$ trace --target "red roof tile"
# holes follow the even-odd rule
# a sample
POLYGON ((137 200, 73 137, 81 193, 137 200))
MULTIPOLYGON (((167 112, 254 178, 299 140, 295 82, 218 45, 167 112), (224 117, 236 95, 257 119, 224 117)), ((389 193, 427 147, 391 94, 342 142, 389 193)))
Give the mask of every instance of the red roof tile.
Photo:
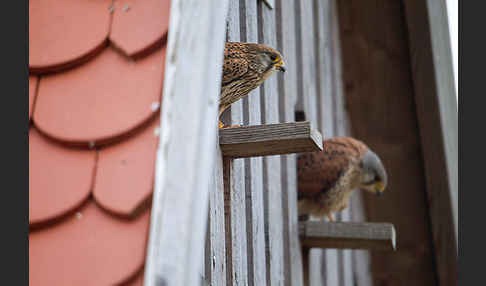
POLYGON ((64 67, 68 67, 87 60, 90 54, 94 53, 106 44, 109 31, 110 17, 109 7, 113 4, 111 0, 84 1, 72 0, 30 0, 29 5, 29 70, 36 73, 53 71, 64 67))
POLYGON ((35 76, 29 76, 29 112, 28 116, 30 120, 32 112, 32 111, 36 93, 38 78, 35 76))
POLYGON ((29 69, 32 74, 29 78, 29 116, 32 120, 29 136, 29 212, 30 233, 29 258, 30 285, 142 285, 145 256, 158 135, 159 116, 165 63, 165 37, 168 23, 169 1, 142 1, 100 0, 94 1, 56 0, 30 0, 29 5, 29 52, 30 58, 29 69))
POLYGON ((111 28, 110 39, 113 43, 127 55, 132 57, 136 57, 146 52, 146 50, 152 48, 164 38, 165 38, 168 30, 170 5, 170 1, 166 0, 148 0, 142 1, 123 0, 115 2, 114 7, 113 20, 111 28))
POLYGON ((159 120, 154 120, 151 124, 135 137, 125 140, 122 143, 102 149, 99 153, 96 178, 93 192, 95 200, 105 209, 117 214, 124 216, 131 216, 150 199, 153 189, 154 177, 155 155, 158 142, 158 136, 159 120))
POLYGON ((81 66, 62 73, 42 77, 40 81, 33 119, 39 130, 58 140, 73 143, 85 143, 87 146, 89 142, 101 144, 123 135, 134 129, 157 113, 159 108, 163 82, 163 71, 165 59, 165 47, 137 61, 132 61, 110 48, 105 49, 101 54, 91 61, 81 66))
POLYGON ((96 151, 92 150, 81 150, 64 148, 60 147, 55 143, 41 136, 34 127, 29 130, 29 224, 36 224, 43 223, 63 215, 71 211, 78 206, 90 195, 95 167, 96 151))
POLYGON ((132 220, 114 219, 95 204, 93 200, 89 200, 81 209, 53 227, 31 232, 29 238, 29 275, 30 285, 68 285, 73 286, 80 285, 117 285, 137 275, 143 266, 145 257, 145 250, 149 224, 150 210, 145 210, 140 216, 132 220))

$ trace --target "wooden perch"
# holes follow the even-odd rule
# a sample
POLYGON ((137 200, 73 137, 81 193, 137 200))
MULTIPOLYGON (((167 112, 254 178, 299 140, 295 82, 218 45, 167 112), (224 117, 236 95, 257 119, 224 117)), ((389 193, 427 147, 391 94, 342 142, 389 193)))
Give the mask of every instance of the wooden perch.
POLYGON ((396 246, 396 236, 394 226, 389 223, 366 223, 344 222, 335 222, 308 221, 299 223, 299 232, 302 245, 311 248, 328 248, 351 249, 395 250, 396 246))
POLYGON ((223 155, 229 157, 238 158, 285 154, 304 152, 322 151, 322 135, 315 129, 311 128, 310 122, 305 122, 301 122, 274 124, 247 126, 223 129, 219 129, 219 142, 223 155))

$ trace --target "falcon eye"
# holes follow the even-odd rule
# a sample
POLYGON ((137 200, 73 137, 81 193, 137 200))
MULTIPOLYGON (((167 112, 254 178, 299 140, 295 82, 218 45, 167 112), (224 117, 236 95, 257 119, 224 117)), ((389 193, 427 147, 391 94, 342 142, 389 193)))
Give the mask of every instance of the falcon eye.
POLYGON ((278 62, 280 60, 278 56, 276 55, 271 55, 270 58, 273 62, 278 62))

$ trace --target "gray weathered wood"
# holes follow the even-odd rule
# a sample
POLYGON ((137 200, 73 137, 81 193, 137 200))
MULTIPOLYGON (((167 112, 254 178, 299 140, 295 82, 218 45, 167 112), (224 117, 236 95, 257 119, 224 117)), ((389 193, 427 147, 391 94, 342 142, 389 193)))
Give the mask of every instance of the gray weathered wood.
POLYGON ((144 279, 144 285, 196 285, 201 283, 204 246, 208 205, 208 192, 213 170, 207 166, 213 166, 214 162, 217 127, 217 108, 220 91, 227 1, 218 1, 174 0, 171 5, 167 52, 161 116, 161 132, 157 158, 150 230, 144 279))
MULTIPOLYGON (((281 156, 281 168, 283 212, 284 250, 284 272, 286 276, 285 285, 290 286, 298 286, 303 285, 302 258, 298 232, 297 188, 296 159, 296 154, 281 156)), ((278 74, 280 120, 282 122, 291 122, 295 121, 295 106, 297 98, 297 70, 295 33, 296 29, 295 22, 294 0, 283 0, 277 2, 275 6, 277 18, 277 47, 284 57, 287 67, 287 71, 283 74, 278 74)))
MULTIPOLYGON (((244 160, 234 160, 225 167, 230 167, 229 172, 229 181, 225 183, 225 198, 228 205, 224 206, 230 209, 226 216, 230 223, 226 224, 227 234, 227 258, 228 256, 227 264, 231 263, 228 269, 231 273, 231 280, 228 281, 228 285, 246 285, 248 276, 247 271, 247 244, 246 221, 245 179, 244 160)), ((227 34, 227 41, 240 41, 240 14, 238 1, 230 1, 228 11, 227 34)), ((243 105, 241 100, 233 103, 230 110, 231 124, 243 124, 243 105)))
POLYGON ((209 285, 216 286, 226 286, 226 259, 225 228, 224 195, 223 168, 222 154, 218 144, 216 144, 216 148, 215 161, 213 175, 209 189, 209 227, 207 231, 205 270, 205 280, 209 282, 209 285))
MULTIPOLYGON (((283 285, 285 280, 283 269, 283 221, 282 217, 281 176, 280 156, 268 156, 263 158, 264 206, 265 229, 267 264, 267 285, 271 286, 276 285, 283 285)), ((277 80, 276 76, 272 76, 263 83, 261 91, 261 103, 263 119, 263 124, 279 123, 279 105, 277 84, 277 80)), ((276 47, 276 27, 275 10, 268 9, 259 1, 258 10, 258 16, 260 28, 260 42, 272 47, 276 47)))
POLYGON ((297 122, 295 123, 286 123, 259 125, 230 128, 220 130, 220 145, 224 156, 237 158, 284 154, 303 152, 322 151, 322 136, 318 131, 312 128, 309 122, 297 122))
POLYGON ((441 0, 429 1, 404 1, 405 13, 408 27, 408 31, 417 116, 419 121, 423 157, 425 170, 429 210, 436 256, 436 264, 440 285, 457 285, 458 249, 458 118, 448 21, 445 1, 441 0))
POLYGON ((392 224, 386 223, 366 223, 344 222, 334 222, 334 223, 314 221, 299 222, 299 232, 301 236, 301 241, 304 246, 322 248, 357 249, 391 250, 395 250, 396 242, 395 230, 392 224))
POLYGON ((299 75, 299 96, 297 109, 305 112, 306 120, 308 120, 315 126, 319 126, 317 118, 317 107, 316 72, 316 62, 314 42, 315 33, 313 10, 313 1, 295 1, 297 18, 295 19, 300 22, 298 26, 301 30, 297 32, 297 39, 300 45, 301 43, 300 51, 298 51, 299 75))
MULTIPOLYGON (((266 281, 266 266, 264 224, 263 178, 262 175, 263 157, 252 157, 244 159, 245 163, 245 181, 246 203, 248 255, 247 259, 248 263, 248 286, 261 285, 262 281, 266 281)), ((258 29, 257 6, 257 1, 251 0, 240 0, 241 41, 258 43, 258 29)), ((245 125, 256 125, 261 124, 260 93, 260 88, 256 88, 243 100, 245 125)))

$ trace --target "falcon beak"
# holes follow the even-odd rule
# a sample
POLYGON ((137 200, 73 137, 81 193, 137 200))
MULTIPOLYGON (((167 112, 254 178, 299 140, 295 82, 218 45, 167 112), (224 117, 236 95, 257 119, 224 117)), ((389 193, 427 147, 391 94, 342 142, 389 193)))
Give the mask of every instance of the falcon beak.
POLYGON ((285 63, 284 64, 283 60, 280 60, 279 62, 275 64, 275 68, 280 71, 283 72, 287 71, 286 70, 285 63))
POLYGON ((380 196, 383 195, 385 188, 386 187, 384 183, 380 181, 376 182, 375 185, 376 195, 380 196))

